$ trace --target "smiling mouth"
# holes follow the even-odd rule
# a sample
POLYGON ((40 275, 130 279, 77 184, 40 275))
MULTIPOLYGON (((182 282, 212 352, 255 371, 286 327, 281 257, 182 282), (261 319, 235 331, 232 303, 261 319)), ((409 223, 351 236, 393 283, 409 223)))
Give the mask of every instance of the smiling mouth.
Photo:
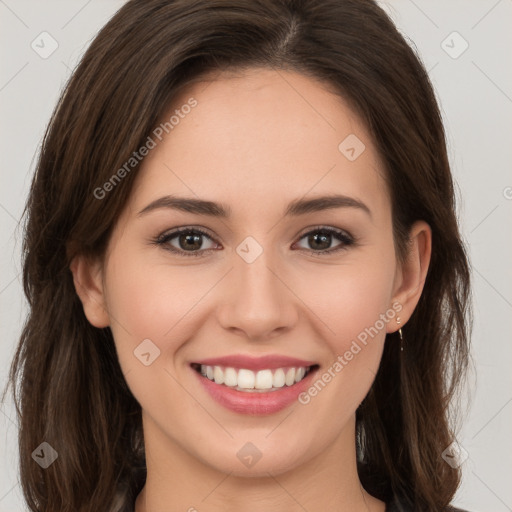
POLYGON ((218 366, 201 365, 197 363, 192 363, 191 366, 194 370, 205 378, 221 386, 227 387, 238 391, 250 393, 261 393, 277 391, 288 388, 300 382, 310 373, 320 366, 316 364, 311 366, 301 367, 286 367, 253 371, 248 369, 218 366))

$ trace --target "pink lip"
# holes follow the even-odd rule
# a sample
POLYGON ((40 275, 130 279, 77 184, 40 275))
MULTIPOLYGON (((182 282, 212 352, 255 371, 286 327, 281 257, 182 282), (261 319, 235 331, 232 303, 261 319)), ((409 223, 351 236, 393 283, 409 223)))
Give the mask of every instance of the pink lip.
POLYGON ((305 391, 311 384, 314 377, 318 371, 318 367, 308 373, 305 378, 291 386, 285 386, 275 391, 259 393, 243 392, 227 386, 218 384, 210 380, 193 369, 192 370, 211 397, 219 404, 234 412, 249 415, 263 415, 275 413, 287 407, 297 400, 299 394, 305 391))
POLYGON ((259 357, 254 357, 243 355, 233 355, 221 357, 206 359, 199 361, 193 361, 197 364, 202 365, 212 366, 231 367, 239 369, 248 369, 254 371, 266 369, 271 369, 295 367, 295 368, 312 366, 318 363, 312 361, 308 361, 275 354, 275 355, 270 354, 259 357))

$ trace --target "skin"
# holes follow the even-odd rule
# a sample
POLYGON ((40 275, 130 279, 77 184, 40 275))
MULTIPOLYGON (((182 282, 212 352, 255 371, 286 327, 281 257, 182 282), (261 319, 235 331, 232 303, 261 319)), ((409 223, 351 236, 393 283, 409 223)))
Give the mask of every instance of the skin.
MULTIPOLYGON (((278 413, 256 417, 233 412, 212 401, 188 365, 200 359, 238 353, 254 355, 281 354, 316 361, 325 372, 366 327, 372 326, 395 302, 400 304, 401 327, 408 321, 420 297, 431 256, 431 230, 425 222, 419 220, 411 229, 410 253, 404 265, 398 265, 393 241, 390 197, 383 178, 383 166, 367 130, 349 105, 320 82, 294 72, 254 69, 238 75, 220 74, 191 85, 176 98, 171 113, 193 96, 199 103, 143 161, 127 206, 119 218, 103 261, 90 261, 79 255, 71 264, 75 285, 91 325, 112 328, 120 363, 130 389, 142 407, 148 479, 136 503, 136 512, 177 511, 362 511, 383 512, 386 505, 363 490, 356 471, 355 412, 371 386, 381 358, 386 333, 399 329, 395 317, 306 405, 295 403, 278 413), (223 219, 163 208, 136 216, 149 202, 168 194, 206 199, 231 207, 231 218, 223 219), (202 238, 201 250, 219 248, 196 258, 176 255, 150 241, 175 227, 200 226, 211 234, 202 238), (358 199, 370 208, 371 216, 357 208, 336 208, 289 218, 282 216, 289 201, 336 192, 358 199), (317 249, 304 234, 318 225, 345 230, 358 240, 343 250, 319 257, 308 252, 343 245, 336 238, 317 249), (133 350, 148 337, 162 351, 149 367, 134 357, 133 350), (367 147, 355 161, 349 161, 337 147, 350 134, 355 134, 367 147), (264 252, 249 264, 235 250, 248 235, 255 239, 264 252), (250 468, 241 463, 236 453, 249 441, 261 452, 261 459, 250 468)), ((178 236, 168 243, 185 253, 178 236)))

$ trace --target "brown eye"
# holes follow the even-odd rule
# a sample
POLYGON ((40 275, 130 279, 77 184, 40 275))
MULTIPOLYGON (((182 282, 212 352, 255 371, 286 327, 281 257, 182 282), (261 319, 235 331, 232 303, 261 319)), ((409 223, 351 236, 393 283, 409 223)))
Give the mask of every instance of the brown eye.
POLYGON ((349 246, 354 244, 354 239, 347 233, 338 229, 322 227, 318 227, 302 235, 301 240, 306 238, 306 243, 310 246, 303 248, 312 254, 319 255, 329 254, 335 252, 346 249, 349 246), (340 243, 334 247, 330 247, 334 239, 342 243, 340 243))
POLYGON ((209 234, 202 230, 197 228, 181 228, 162 235, 154 242, 159 245, 163 246, 165 249, 183 256, 203 256, 206 251, 212 250, 212 247, 204 247, 204 237, 213 242, 209 234))

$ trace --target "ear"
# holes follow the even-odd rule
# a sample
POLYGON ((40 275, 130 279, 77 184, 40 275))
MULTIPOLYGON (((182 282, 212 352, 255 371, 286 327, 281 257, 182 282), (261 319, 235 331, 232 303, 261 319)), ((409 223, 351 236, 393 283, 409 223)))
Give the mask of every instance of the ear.
POLYGON ((395 280, 394 291, 392 303, 399 302, 402 307, 398 316, 400 317, 400 324, 396 323, 388 323, 388 328, 387 332, 395 332, 408 321, 417 305, 421 296, 430 262, 431 255, 432 235, 430 226, 424 221, 417 221, 412 226, 409 234, 408 251, 405 262, 399 267, 395 280))
POLYGON ((110 322, 106 304, 102 278, 103 274, 102 263, 99 261, 94 261, 84 255, 81 254, 74 257, 70 265, 70 269, 73 275, 73 280, 76 291, 82 303, 85 315, 90 323, 95 327, 102 328, 109 326, 110 322))

